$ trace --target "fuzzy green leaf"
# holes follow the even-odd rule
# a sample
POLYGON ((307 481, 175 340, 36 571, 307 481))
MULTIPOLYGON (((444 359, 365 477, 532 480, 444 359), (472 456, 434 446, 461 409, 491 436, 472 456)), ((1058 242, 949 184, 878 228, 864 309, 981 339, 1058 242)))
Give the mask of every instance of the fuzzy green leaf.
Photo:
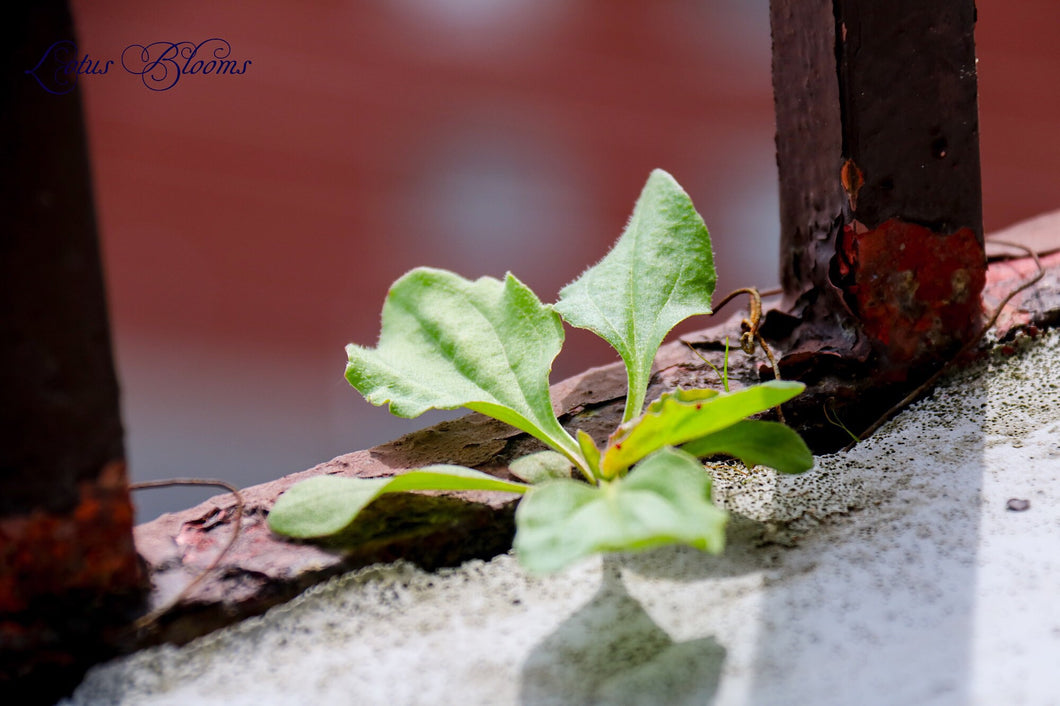
POLYGON ((530 484, 536 484, 555 479, 570 479, 572 468, 571 460, 556 451, 546 450, 524 456, 510 463, 509 470, 516 477, 530 484))
POLYGON ((450 272, 420 267, 399 278, 391 287, 382 311, 382 329, 376 349, 348 344, 346 378, 373 405, 389 404, 392 414, 411 419, 432 408, 449 409, 464 407, 493 417, 529 433, 574 460, 578 458, 578 445, 555 418, 549 395, 549 371, 563 343, 563 327, 558 315, 509 272, 504 282, 486 276, 472 282, 450 272))
POLYGON ((367 505, 384 493, 424 490, 444 491, 487 490, 524 493, 528 486, 503 480, 482 472, 460 466, 446 465, 432 465, 389 478, 362 479, 331 476, 319 476, 301 482, 288 489, 275 503, 268 516, 268 526, 276 533, 303 539, 328 537, 345 529, 367 505))
POLYGON ((695 458, 677 449, 665 449, 648 458, 626 477, 596 487, 577 481, 555 481, 531 488, 516 510, 517 533, 514 545, 521 564, 535 573, 556 571, 579 559, 598 552, 635 551, 667 544, 685 544, 713 553, 722 552, 727 513, 710 502, 711 478, 695 458))
POLYGON ((805 386, 798 382, 773 380, 731 393, 721 393, 711 390, 680 390, 665 394, 650 405, 641 417, 623 424, 612 434, 601 460, 601 474, 606 478, 614 477, 641 459, 664 446, 677 446, 728 427, 749 416, 766 410, 790 399, 804 390, 805 386))
POLYGON ((811 452, 797 432, 786 425, 778 422, 754 420, 743 420, 731 426, 685 444, 680 448, 696 457, 703 457, 718 454, 733 456, 748 466, 761 465, 768 466, 784 473, 800 473, 812 468, 814 460, 811 452))
POLYGON ((656 169, 650 176, 637 202, 628 226, 610 253, 562 290, 555 308, 570 325, 592 330, 606 340, 618 351, 626 365, 629 388, 623 420, 627 421, 641 413, 655 355, 666 335, 674 326, 689 316, 709 313, 716 277, 709 233, 687 194, 668 173, 656 169))

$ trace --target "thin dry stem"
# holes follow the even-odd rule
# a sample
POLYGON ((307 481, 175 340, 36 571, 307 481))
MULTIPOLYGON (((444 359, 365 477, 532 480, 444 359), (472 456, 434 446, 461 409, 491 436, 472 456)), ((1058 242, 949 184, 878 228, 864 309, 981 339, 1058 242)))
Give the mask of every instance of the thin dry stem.
MULTIPOLYGON (((754 355, 756 343, 760 346, 770 362, 776 380, 781 380, 779 368, 773 353, 759 332, 762 316, 762 297, 780 293, 779 288, 761 293, 754 287, 736 289, 724 297, 715 307, 712 313, 714 315, 739 294, 746 294, 749 298, 749 316, 741 320, 741 327, 742 333, 740 341, 740 348, 748 355, 754 355)), ((780 404, 775 408, 779 419, 782 423, 786 422, 780 404)))
POLYGON ((236 501, 235 516, 232 523, 233 531, 228 541, 210 564, 191 581, 173 598, 162 606, 153 610, 136 620, 131 627, 135 630, 142 630, 150 626, 180 602, 217 567, 239 537, 245 504, 238 487, 221 480, 190 478, 179 478, 154 481, 147 481, 130 484, 129 489, 134 490, 179 486, 212 486, 225 488, 232 493, 236 501))

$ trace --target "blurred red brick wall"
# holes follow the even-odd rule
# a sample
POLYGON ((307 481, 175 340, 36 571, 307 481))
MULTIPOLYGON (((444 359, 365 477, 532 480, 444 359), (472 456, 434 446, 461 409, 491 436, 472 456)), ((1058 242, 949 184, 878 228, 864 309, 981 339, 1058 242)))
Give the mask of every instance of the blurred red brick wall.
MULTIPOLYGON (((75 0, 82 53, 116 60, 127 45, 225 38, 236 61, 252 60, 243 76, 184 76, 170 91, 152 91, 116 66, 107 75, 82 77, 134 477, 209 474, 241 483, 258 482, 415 428, 363 403, 342 379, 343 344, 376 340, 379 308, 389 282, 416 264, 448 267, 470 278, 512 270, 547 300, 603 252, 619 233, 647 173, 656 166, 668 169, 688 189, 713 233, 722 288, 776 283, 778 237, 767 1, 620 3, 591 0, 322 2, 152 3, 75 0)), ((1013 4, 990 0, 978 3, 984 208, 987 230, 1059 205, 1060 48, 1051 35, 1060 24, 1060 4, 1043 0, 1013 4)), ((615 358, 585 334, 571 332, 556 376, 615 358)), ((180 494, 140 500, 144 517, 189 501, 180 494)))

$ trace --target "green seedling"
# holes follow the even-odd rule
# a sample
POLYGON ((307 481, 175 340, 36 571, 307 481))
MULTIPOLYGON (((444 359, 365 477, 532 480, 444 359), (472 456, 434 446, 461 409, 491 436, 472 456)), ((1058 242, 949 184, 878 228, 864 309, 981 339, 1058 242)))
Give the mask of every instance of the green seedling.
POLYGON ((854 433, 839 417, 833 406, 834 400, 830 398, 823 407, 824 416, 827 422, 841 429, 852 439, 852 443, 857 445, 862 439, 854 433))
POLYGON ((692 345, 686 342, 685 344, 693 354, 712 369, 718 376, 726 393, 730 392, 729 384, 728 371, 729 355, 730 351, 729 344, 729 338, 726 337, 724 343, 724 350, 723 367, 721 371, 709 360, 705 357, 692 345))
POLYGON ((515 550, 522 564, 534 572, 555 571, 593 553, 638 550, 665 544, 685 544, 713 553, 722 551, 727 513, 711 501, 711 478, 697 458, 725 453, 749 464, 763 464, 791 474, 812 467, 812 455, 795 431, 780 423, 747 419, 793 398, 805 388, 801 383, 775 380, 733 392, 708 389, 677 389, 644 407, 654 356, 670 329, 689 316, 708 313, 716 279, 709 233, 687 194, 668 173, 656 169, 646 183, 626 229, 609 254, 561 291, 557 304, 546 305, 510 272, 503 280, 484 277, 472 282, 448 271, 418 267, 394 282, 383 305, 381 334, 375 349, 349 344, 346 378, 366 399, 400 417, 413 418, 430 409, 466 408, 499 419, 537 438, 550 449, 513 461, 509 470, 524 482, 510 482, 460 466, 430 466, 381 480, 322 476, 295 485, 278 499, 268 518, 274 532, 301 539, 330 537, 350 525, 365 506, 384 493, 416 491, 497 490, 523 494, 516 512, 515 550), (549 395, 549 373, 564 340, 563 322, 596 332, 617 350, 626 366, 628 389, 622 422, 601 448, 581 429, 572 436, 557 420, 549 395))

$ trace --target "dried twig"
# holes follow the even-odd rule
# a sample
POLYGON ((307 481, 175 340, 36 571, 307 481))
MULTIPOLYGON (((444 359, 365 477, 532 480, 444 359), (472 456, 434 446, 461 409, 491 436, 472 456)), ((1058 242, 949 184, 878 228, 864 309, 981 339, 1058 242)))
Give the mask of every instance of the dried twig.
MULTIPOLYGON (((735 297, 741 294, 746 294, 749 298, 749 316, 741 320, 741 328, 743 332, 740 339, 740 347, 747 355, 753 355, 757 343, 766 355, 770 363, 776 380, 781 380, 779 368, 773 353, 759 332, 762 315, 762 297, 780 293, 779 289, 771 290, 761 293, 754 287, 736 289, 722 299, 713 309, 712 317, 735 297)), ((786 422, 779 404, 776 409, 780 422, 786 422)))
POLYGON ((232 523, 233 531, 228 541, 208 566, 204 569, 173 598, 164 605, 149 612, 134 622, 132 626, 133 630, 142 630, 150 626, 180 602, 217 567, 239 537, 245 504, 239 489, 226 481, 194 478, 179 478, 155 481, 147 481, 130 484, 129 489, 135 490, 179 486, 213 486, 225 488, 232 493, 236 501, 235 516, 232 523))

